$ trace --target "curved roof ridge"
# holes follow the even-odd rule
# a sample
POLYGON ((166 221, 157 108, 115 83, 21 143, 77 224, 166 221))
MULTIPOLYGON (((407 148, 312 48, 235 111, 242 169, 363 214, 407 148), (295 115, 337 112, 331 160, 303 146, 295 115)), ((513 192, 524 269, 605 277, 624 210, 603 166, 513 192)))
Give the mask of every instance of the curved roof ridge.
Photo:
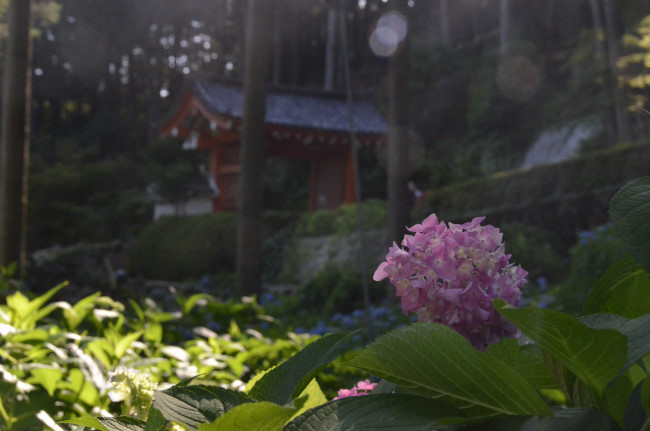
MULTIPOLYGON (((349 108, 345 94, 311 90, 302 90, 294 88, 288 88, 268 87, 267 94, 266 123, 274 125, 345 132, 349 130, 349 108)), ((194 95, 205 108, 212 113, 235 118, 241 118, 243 114, 243 92, 241 83, 219 79, 194 81, 190 84, 190 88, 194 95)), ((387 126, 383 118, 379 113, 373 103, 366 100, 353 100, 354 126, 357 133, 384 135, 387 130, 387 126)))

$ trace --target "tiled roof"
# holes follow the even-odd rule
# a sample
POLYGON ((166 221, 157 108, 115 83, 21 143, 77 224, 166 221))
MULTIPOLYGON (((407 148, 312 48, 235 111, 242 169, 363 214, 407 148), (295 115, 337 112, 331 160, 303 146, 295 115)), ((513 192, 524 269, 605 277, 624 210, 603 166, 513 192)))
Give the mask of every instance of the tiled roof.
MULTIPOLYGON (((291 92, 268 89, 267 94, 266 123, 276 125, 342 132, 347 132, 349 128, 348 104, 345 97, 337 97, 324 93, 291 92)), ((241 118, 243 109, 243 92, 240 86, 232 84, 204 81, 193 82, 191 88, 193 92, 205 108, 215 114, 236 118, 241 118)), ((354 121, 354 128, 357 133, 378 134, 386 134, 387 128, 385 121, 371 102, 358 100, 353 103, 354 121)))

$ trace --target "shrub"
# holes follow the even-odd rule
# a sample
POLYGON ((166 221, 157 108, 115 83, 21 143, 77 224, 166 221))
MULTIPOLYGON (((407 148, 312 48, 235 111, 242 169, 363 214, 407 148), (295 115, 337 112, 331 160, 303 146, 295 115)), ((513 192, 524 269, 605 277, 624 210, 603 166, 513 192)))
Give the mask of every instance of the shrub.
MULTIPOLYGON (((322 270, 310 281, 299 287, 297 294, 298 311, 307 311, 308 313, 328 316, 337 313, 348 313, 363 307, 362 274, 358 271, 344 270, 332 266, 328 266, 322 270)), ((378 301, 385 292, 374 283, 371 288, 371 300, 378 301)))
POLYGON ((510 224, 502 227, 503 239, 509 254, 512 254, 514 260, 529 271, 529 281, 542 277, 546 278, 552 283, 562 280, 566 275, 566 265, 565 260, 566 248, 552 232, 543 231, 537 228, 520 224, 510 224))
POLYGON ((569 250, 570 262, 567 278, 558 286, 555 292, 555 304, 556 308, 567 313, 578 314, 588 294, 595 286, 598 279, 606 269, 624 254, 624 248, 614 229, 609 225, 603 225, 592 230, 580 232, 578 242, 569 250))
POLYGON ((166 217, 147 227, 134 243, 129 254, 129 271, 147 278, 172 280, 197 279, 204 275, 234 270, 236 243, 236 222, 235 215, 230 213, 217 213, 190 217, 166 217))
POLYGON ((650 145, 646 144, 626 145, 556 164, 539 166, 529 169, 504 172, 435 190, 429 196, 416 215, 419 220, 435 211, 441 218, 452 221, 471 219, 476 214, 483 214, 491 224, 502 225, 512 222, 518 222, 552 231, 568 245, 574 242, 576 232, 605 223, 607 219, 607 204, 612 194, 623 185, 634 178, 650 173, 650 145))
MULTIPOLYGON (((299 237, 306 237, 326 235, 347 235, 357 229, 358 223, 357 204, 346 204, 335 210, 322 210, 304 213, 299 220, 296 228, 295 235, 299 237)), ((370 199, 362 202, 362 217, 364 229, 373 229, 384 228, 386 225, 386 205, 385 201, 374 199, 370 199)))
POLYGON ((49 247, 55 244, 66 246, 82 241, 90 242, 109 241, 116 239, 127 240, 140 231, 151 219, 151 205, 144 192, 144 182, 133 163, 125 160, 110 160, 98 162, 81 162, 77 165, 57 165, 41 172, 37 172, 30 176, 28 223, 28 249, 32 250, 49 247))

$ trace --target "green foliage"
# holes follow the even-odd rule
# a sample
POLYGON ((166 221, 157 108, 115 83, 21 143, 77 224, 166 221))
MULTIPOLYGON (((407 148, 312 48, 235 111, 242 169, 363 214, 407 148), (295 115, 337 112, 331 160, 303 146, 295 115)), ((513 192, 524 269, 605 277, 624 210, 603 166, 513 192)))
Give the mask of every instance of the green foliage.
POLYGON ((648 213, 647 207, 650 201, 650 177, 645 177, 636 180, 628 184, 617 193, 612 200, 609 213, 612 220, 630 255, 640 263, 646 271, 650 272, 650 250, 647 246, 647 238, 650 237, 650 219, 647 217, 648 213))
MULTIPOLYGON (((150 298, 141 306, 132 301, 131 309, 97 293, 73 303, 52 300, 61 294, 65 286, 60 286, 32 299, 19 291, 8 296, 6 304, 0 305, 0 371, 0 428, 5 429, 30 429, 39 423, 36 413, 42 410, 51 417, 70 419, 72 423, 110 430, 145 429, 145 422, 123 417, 94 419, 89 416, 94 408, 126 416, 125 403, 112 403, 107 392, 110 374, 120 367, 129 367, 151 376, 154 382, 181 382, 194 373, 202 375, 192 387, 195 395, 192 399, 169 389, 168 397, 189 401, 201 398, 201 390, 224 397, 229 394, 236 402, 247 397, 231 389, 240 386, 254 374, 278 364, 306 345, 313 338, 283 333, 279 327, 275 329, 276 339, 269 338, 249 327, 262 321, 273 326, 271 317, 261 315, 263 310, 252 301, 245 303, 222 303, 207 295, 177 296, 179 310, 172 313, 162 310, 150 298), (227 330, 221 332, 217 322, 223 322, 227 330), (221 336, 207 327, 219 329, 221 336), (238 319, 241 327, 230 319, 238 319)), ((149 414, 147 429, 161 429, 165 421, 153 409, 149 414)))
MULTIPOLYGON (((322 210, 304 213, 300 218, 296 228, 295 235, 299 237, 303 237, 327 235, 336 235, 345 236, 357 230, 358 223, 357 204, 342 205, 339 209, 333 210, 322 210)), ((370 199, 362 202, 362 218, 364 229, 373 229, 384 228, 386 224, 386 210, 385 201, 374 199, 370 199)))
POLYGON ((520 224, 509 224, 500 227, 508 253, 512 255, 512 260, 521 266, 529 272, 528 279, 530 284, 525 287, 527 292, 540 277, 544 277, 551 283, 555 283, 563 279, 566 275, 566 265, 564 261, 566 252, 565 248, 559 239, 550 232, 545 232, 533 227, 520 224))
POLYGON ((639 176, 648 174, 650 163, 650 144, 617 147, 557 164, 536 167, 526 170, 502 172, 488 177, 465 182, 433 191, 414 218, 422 219, 434 211, 440 218, 453 221, 469 220, 477 214, 485 215, 490 223, 497 225, 516 220, 521 223, 529 224, 553 232, 564 242, 573 243, 576 231, 606 222, 606 202, 621 185, 639 176))
POLYGON ((129 271, 148 278, 172 280, 183 280, 189 278, 199 278, 205 275, 234 270, 236 231, 235 215, 228 213, 213 213, 190 218, 182 217, 166 217, 147 227, 134 243, 129 255, 129 271))
MULTIPOLYGON (((349 364, 385 381, 367 396, 322 402, 305 411, 305 390, 317 371, 345 350, 346 334, 332 334, 312 343, 285 362, 256 379, 246 395, 210 389, 184 381, 166 391, 157 406, 166 418, 180 423, 189 429, 243 429, 254 426, 267 430, 393 429, 414 430, 434 429, 477 430, 505 429, 514 430, 584 430, 648 429, 648 360, 650 356, 650 304, 642 299, 650 296, 650 283, 622 281, 630 274, 637 279, 642 268, 628 259, 618 263, 601 278, 584 309, 598 313, 578 318, 562 312, 532 307, 516 308, 499 299, 493 302, 497 310, 520 329, 524 336, 518 340, 505 339, 481 352, 450 327, 426 322, 399 328, 379 337, 351 360, 349 364), (561 405, 552 407, 541 395, 560 392, 564 395, 556 398, 561 405), (630 296, 618 295, 632 289, 630 296), (164 401, 173 392, 173 401, 164 401)), ((632 205, 627 211, 650 217, 644 188, 629 186, 621 193, 630 193, 632 205)), ((641 239, 629 234, 632 227, 614 220, 616 228, 621 231, 623 242, 643 258, 634 245, 640 240, 650 244, 650 232, 636 229, 641 239)), ((148 421, 158 420, 156 410, 148 421)), ((119 427, 130 425, 124 420, 119 427)))
POLYGON ((598 280, 586 299, 583 309, 581 314, 608 313, 615 313, 625 317, 635 318, 649 312, 647 305, 642 301, 635 300, 642 297, 650 286, 650 274, 635 260, 627 254, 610 266, 598 280))
POLYGON ((570 265, 566 279, 558 285, 554 292, 555 296, 555 307, 562 311, 573 314, 578 314, 591 290, 596 286, 600 275, 611 265, 625 253, 622 244, 612 227, 602 226, 593 230, 579 233, 579 242, 569 250, 570 265))
POLYGON ((177 139, 165 139, 151 145, 148 149, 148 163, 147 170, 155 189, 154 191, 158 199, 163 202, 174 203, 181 202, 192 197, 196 191, 189 186, 196 185, 202 185, 207 186, 207 179, 200 172, 199 166, 206 163, 205 154, 197 151, 187 151, 182 149, 182 143, 177 139))
MULTIPOLYGON (((337 312, 342 313, 347 313, 357 309, 363 308, 362 274, 357 271, 343 270, 332 266, 328 266, 317 273, 313 279, 299 287, 296 296, 293 301, 295 305, 294 313, 305 312, 322 316, 328 316, 337 312)), ((386 293, 376 285, 372 285, 372 302, 382 299, 386 293)))
POLYGON ((647 89, 650 85, 650 14, 639 21, 638 26, 634 32, 625 35, 624 40, 628 53, 619 59, 619 66, 622 70, 623 82, 628 89, 632 92, 634 100, 632 108, 636 110, 647 109, 648 100, 647 89))
POLYGON ((61 164, 30 174, 28 223, 30 227, 28 234, 28 248, 32 250, 49 247, 55 244, 68 245, 82 241, 95 242, 129 238, 137 233, 151 218, 151 206, 143 190, 144 184, 134 163, 124 160, 90 161, 81 160, 75 163, 61 164))

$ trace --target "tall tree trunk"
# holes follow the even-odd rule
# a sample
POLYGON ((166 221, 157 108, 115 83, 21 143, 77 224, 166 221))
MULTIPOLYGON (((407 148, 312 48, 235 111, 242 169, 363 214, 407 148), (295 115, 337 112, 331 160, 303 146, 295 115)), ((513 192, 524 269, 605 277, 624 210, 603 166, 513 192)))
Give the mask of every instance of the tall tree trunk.
POLYGON ((262 174, 264 161, 266 93, 266 86, 270 32, 272 25, 270 10, 270 0, 249 0, 246 28, 246 41, 244 69, 244 98, 241 147, 240 152, 241 166, 239 184, 239 197, 237 239, 237 256, 236 273, 238 290, 241 295, 249 295, 261 292, 262 252, 261 248, 262 222, 262 174))
POLYGON ((27 193, 27 180, 29 153, 29 114, 31 94, 31 59, 32 53, 31 32, 31 18, 32 0, 10 0, 8 14, 9 24, 3 90, 0 147, 0 265, 7 265, 16 261, 20 272, 24 271, 25 249, 25 228, 27 193))
POLYGON ((589 0, 590 10, 591 10, 593 26, 595 34, 596 53, 604 58, 605 58, 606 54, 604 39, 604 35, 603 16, 600 3, 600 0, 589 0))
POLYGON ((633 136, 631 119, 626 109, 625 98, 621 87, 619 84, 619 78, 617 62, 621 55, 621 45, 620 43, 621 31, 619 23, 619 9, 618 0, 602 0, 604 14, 604 18, 608 58, 609 62, 610 82, 614 110, 616 123, 616 134, 618 143, 632 140, 633 136))
MULTIPOLYGON (((408 114, 409 110, 408 85, 408 33, 402 46, 389 61, 389 126, 387 150, 388 167, 387 165, 388 231, 389 241, 395 241, 399 243, 409 222, 410 209, 408 185, 409 165, 408 114)), ((406 0, 395 0, 393 3, 398 11, 407 16, 408 7, 406 0)), ((395 300, 394 290, 390 285, 387 294, 387 299, 391 302, 395 300)))
POLYGON ((273 50, 273 61, 272 80, 274 85, 279 85, 281 80, 282 64, 283 32, 284 25, 282 21, 286 16, 286 12, 282 6, 285 6, 277 0, 274 10, 274 24, 273 41, 274 45, 273 50))
POLYGON ((337 16, 338 14, 336 9, 332 7, 328 10, 327 30, 327 34, 325 54, 324 88, 327 91, 332 91, 334 86, 335 66, 335 58, 336 32, 337 16))
POLYGON ((449 0, 440 0, 439 4, 440 8, 440 13, 439 11, 440 19, 440 32, 442 45, 446 47, 446 48, 450 48, 452 44, 450 23, 449 0))
MULTIPOLYGON (((591 13, 594 32, 596 57, 595 62, 598 71, 603 73, 609 77, 608 55, 605 40, 605 31, 603 21, 603 14, 601 0, 589 0, 589 4, 591 13)), ((615 110, 613 106, 609 106, 604 109, 603 117, 606 124, 607 140, 611 145, 615 145, 617 141, 615 110)), ((606 89, 611 89, 611 84, 608 84, 606 89)))
POLYGON ((509 0, 500 0, 500 4, 499 25, 500 29, 499 31, 500 51, 502 55, 507 54, 510 29, 510 23, 509 0))

